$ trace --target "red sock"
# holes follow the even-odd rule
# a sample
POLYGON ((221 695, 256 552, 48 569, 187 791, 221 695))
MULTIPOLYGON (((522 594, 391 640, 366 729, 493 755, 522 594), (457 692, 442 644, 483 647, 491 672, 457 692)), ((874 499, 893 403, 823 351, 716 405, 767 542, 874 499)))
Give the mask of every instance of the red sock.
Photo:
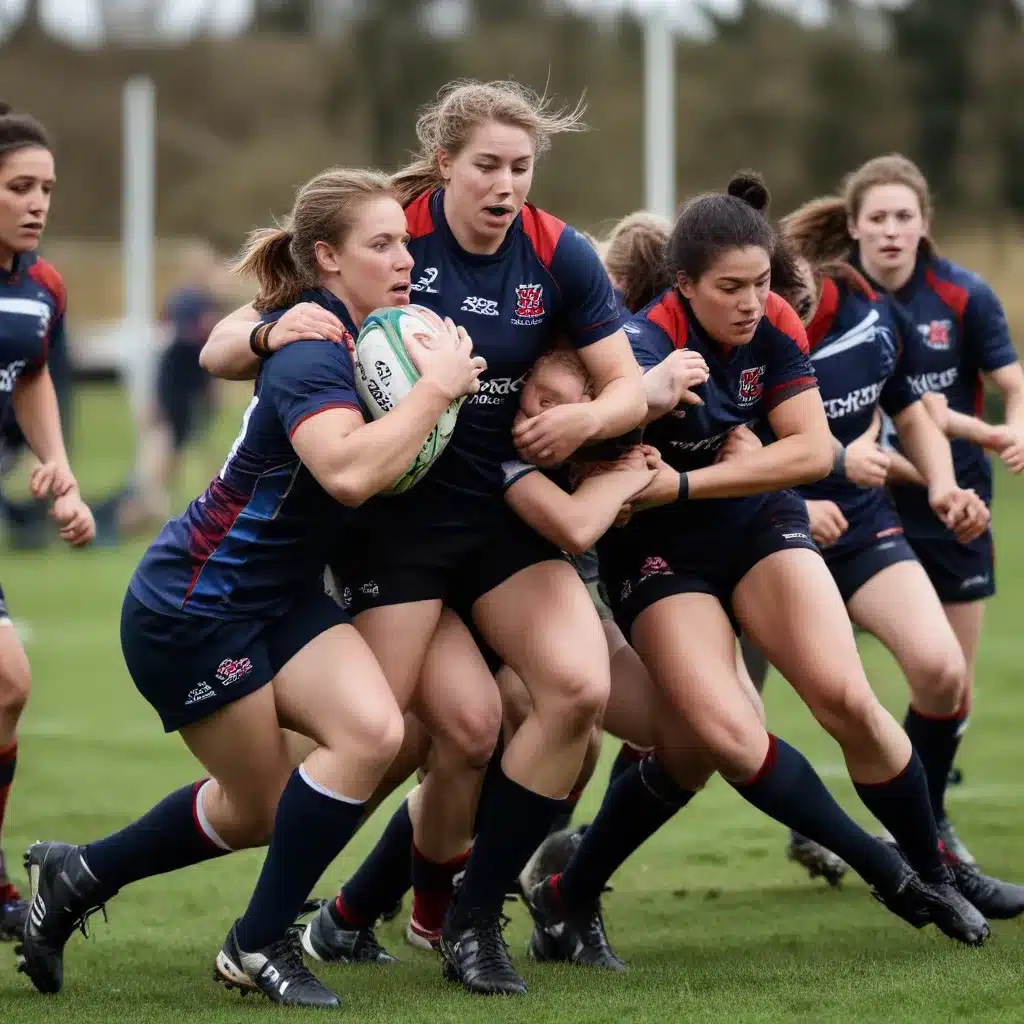
POLYGON ((444 916, 452 897, 455 876, 464 869, 469 858, 469 851, 445 863, 436 863, 423 856, 414 844, 412 869, 413 889, 413 903, 412 916, 418 926, 427 931, 439 931, 443 924, 444 916))

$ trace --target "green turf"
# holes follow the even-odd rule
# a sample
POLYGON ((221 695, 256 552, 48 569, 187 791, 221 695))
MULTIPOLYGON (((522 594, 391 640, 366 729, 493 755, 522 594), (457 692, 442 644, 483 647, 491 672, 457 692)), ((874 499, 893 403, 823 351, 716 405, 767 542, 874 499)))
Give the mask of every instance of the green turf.
MULTIPOLYGON (((984 951, 960 948, 933 931, 917 932, 888 914, 856 879, 834 892, 783 860, 784 833, 719 782, 642 850, 619 874, 605 907, 611 938, 632 969, 622 977, 531 965, 522 953, 528 932, 524 908, 513 905, 507 937, 531 989, 525 1001, 476 1001, 443 984, 435 958, 403 947, 398 921, 382 929, 381 938, 404 961, 393 969, 320 969, 345 998, 349 1019, 371 1022, 512 1021, 871 1021, 1018 1020, 1024 925, 998 922, 984 951)), ((5 845, 15 859, 30 841, 47 838, 86 841, 123 824, 199 772, 178 739, 164 736, 152 711, 136 693, 121 663, 117 636, 120 600, 141 546, 112 551, 15 553, 0 549, 0 578, 18 620, 25 622, 34 675, 33 699, 23 723, 18 773, 5 845)), ((235 1021, 282 1018, 269 1004, 216 988, 209 977, 212 960, 232 920, 243 909, 260 863, 259 853, 246 853, 135 886, 111 903, 109 925, 94 917, 91 940, 71 939, 63 995, 40 998, 14 969, 11 947, 0 947, 0 1022, 235 1021)), ((999 479, 1000 597, 992 603, 980 663, 976 710, 961 759, 966 782, 951 793, 950 806, 962 833, 992 873, 1024 876, 1019 847, 1024 797, 1020 784, 1024 707, 1019 678, 1024 547, 1013 529, 1024 511, 1024 488, 1019 481, 999 479)), ((125 410, 106 393, 91 391, 78 402, 76 463, 88 489, 116 484, 127 467, 131 449, 125 410)), ((858 820, 869 820, 845 779, 838 751, 777 677, 768 684, 768 711, 774 729, 805 751, 858 820)), ((871 640, 862 644, 868 669, 887 705, 902 715, 906 692, 885 653, 871 640)), ((382 818, 375 819, 318 887, 326 896, 376 838, 382 818)), ((604 785, 607 760, 583 802, 579 819, 591 816, 604 785)), ((228 412, 216 428, 223 453, 237 428, 237 416, 228 412)), ((189 464, 189 487, 199 487, 210 460, 196 457, 189 464)))

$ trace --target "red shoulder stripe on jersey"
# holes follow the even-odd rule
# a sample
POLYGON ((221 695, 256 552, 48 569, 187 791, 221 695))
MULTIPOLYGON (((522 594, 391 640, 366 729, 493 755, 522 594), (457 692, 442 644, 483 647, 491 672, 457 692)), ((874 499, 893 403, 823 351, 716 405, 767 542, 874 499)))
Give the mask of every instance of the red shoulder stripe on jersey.
POLYGON ((954 313, 962 325, 962 320, 969 298, 968 290, 952 282, 940 279, 932 267, 928 267, 925 272, 925 282, 954 313))
POLYGON ((647 314, 647 318, 665 331, 668 335, 676 349, 680 349, 686 346, 688 338, 688 321, 677 291, 673 288, 665 292, 657 304, 651 308, 647 314))
POLYGON ((418 238, 432 233, 434 229, 433 219, 430 207, 430 201, 434 190, 430 189, 424 192, 409 203, 405 208, 408 232, 412 238, 418 238))
POLYGON ((767 300, 765 313, 770 323, 777 329, 792 339, 804 354, 809 353, 809 344, 807 335, 797 314, 785 299, 773 292, 769 292, 767 300))
POLYGON ((289 434, 289 440, 293 439, 296 432, 300 426, 308 420, 324 412, 334 409, 348 409, 356 411, 362 416, 364 415, 363 410, 358 403, 342 401, 327 404, 316 409, 300 418, 294 425, 289 434))
POLYGON ((565 227, 565 223, 552 215, 535 207, 529 203, 525 203, 521 211, 522 225, 524 232, 531 243, 538 257, 545 269, 549 270, 557 244, 565 227))
POLYGON ((27 270, 28 276, 47 289, 54 296, 59 313, 64 313, 66 309, 66 289, 61 276, 54 266, 40 257, 27 270))
POLYGON ((822 279, 821 293, 815 314, 806 329, 810 350, 816 348, 828 334, 834 322, 839 306, 839 292, 835 281, 827 276, 822 279))
POLYGON ((764 396, 764 403, 766 411, 770 411, 789 399, 805 391, 818 387, 818 380, 812 376, 803 376, 781 383, 767 390, 764 396))

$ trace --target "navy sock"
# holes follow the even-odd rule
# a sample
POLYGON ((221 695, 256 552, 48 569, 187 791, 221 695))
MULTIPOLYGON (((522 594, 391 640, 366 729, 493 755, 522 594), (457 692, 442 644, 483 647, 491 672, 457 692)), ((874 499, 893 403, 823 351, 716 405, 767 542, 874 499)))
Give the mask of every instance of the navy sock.
POLYGON ((561 899, 567 907, 585 906, 598 899, 604 886, 621 864, 695 795, 693 791, 685 790, 671 779, 653 755, 648 755, 643 761, 633 764, 619 776, 609 788, 597 815, 584 834, 568 865, 557 879, 557 888, 561 899))
POLYGON ((360 824, 364 810, 364 802, 350 800, 329 792, 307 776, 303 768, 293 770, 279 802, 268 852, 248 907, 235 926, 236 939, 241 950, 252 953, 283 937, 301 911, 305 901, 323 873, 348 842, 360 824))
POLYGON ((942 881, 947 874, 941 858, 936 823, 929 796, 927 779, 919 757, 913 750, 910 759, 902 771, 892 779, 878 784, 855 783, 856 791, 865 805, 894 837, 911 865, 926 882, 942 881))
POLYGON ((608 786, 609 790, 618 777, 632 766, 643 760, 647 752, 635 747, 628 743, 623 742, 617 754, 610 771, 608 786))
POLYGON ((407 801, 403 800, 387 824, 377 843, 352 876, 344 884, 338 898, 332 906, 331 913, 339 925, 360 927, 371 923, 398 903, 412 885, 412 859, 413 827, 409 814, 407 801))
POLYGON ((493 772, 490 784, 485 790, 477 815, 477 835, 456 900, 458 921, 465 922, 473 911, 480 910, 486 913, 498 913, 502 908, 505 896, 532 854, 548 834, 550 824, 561 808, 562 801, 533 792, 507 777, 500 765, 493 772))
POLYGON ((967 716, 966 710, 961 708, 952 716, 934 716, 921 714, 911 705, 908 709, 904 723, 905 730, 920 758, 927 781, 932 810, 937 822, 945 819, 944 799, 951 770, 960 742, 967 716))
POLYGON ((207 780, 201 780, 171 793, 139 819, 112 835, 87 845, 84 850, 84 857, 90 871, 103 887, 112 893, 137 880, 169 872, 227 854, 231 850, 209 825, 202 810, 200 793, 207 780))
POLYGON ((582 794, 581 790, 573 790, 561 803, 561 807, 551 823, 549 830, 549 835, 569 828, 577 805, 582 794))
POLYGON ((761 768, 751 780, 742 784, 730 783, 742 797, 769 816, 838 855, 870 884, 885 890, 891 888, 904 870, 901 857, 891 847, 864 831, 841 809, 805 757, 782 740, 770 734, 768 751, 761 768))

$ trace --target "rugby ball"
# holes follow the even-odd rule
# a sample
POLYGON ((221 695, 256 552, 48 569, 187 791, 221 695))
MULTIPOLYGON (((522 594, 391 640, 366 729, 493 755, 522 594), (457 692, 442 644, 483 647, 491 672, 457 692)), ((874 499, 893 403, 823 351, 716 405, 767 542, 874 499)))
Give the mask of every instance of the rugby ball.
MULTIPOLYGON (((419 374, 406 349, 405 339, 425 334, 439 337, 445 333, 445 324, 434 312, 422 306, 410 305, 377 309, 364 320, 355 343, 356 386, 359 397, 374 419, 380 418, 395 407, 419 379, 419 374)), ((440 418, 409 467, 384 494, 398 494, 408 490, 421 479, 444 450, 454 429, 463 397, 451 403, 440 418)))

